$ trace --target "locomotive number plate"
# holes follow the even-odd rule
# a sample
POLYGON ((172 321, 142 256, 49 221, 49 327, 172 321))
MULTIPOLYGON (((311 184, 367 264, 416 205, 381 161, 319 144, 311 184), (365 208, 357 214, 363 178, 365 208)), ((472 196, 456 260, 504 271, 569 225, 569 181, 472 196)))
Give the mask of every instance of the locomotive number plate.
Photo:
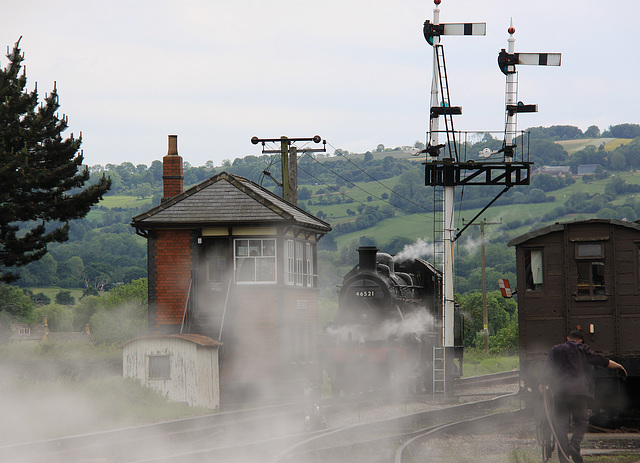
POLYGON ((355 292, 355 296, 360 297, 374 297, 375 295, 375 291, 370 290, 368 291, 357 291, 355 292))

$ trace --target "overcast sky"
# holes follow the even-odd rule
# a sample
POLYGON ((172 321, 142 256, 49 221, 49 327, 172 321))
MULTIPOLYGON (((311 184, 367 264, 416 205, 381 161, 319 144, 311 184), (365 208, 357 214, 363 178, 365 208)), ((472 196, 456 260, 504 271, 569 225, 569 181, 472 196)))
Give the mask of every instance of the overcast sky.
MULTIPOLYGON (((4 3, 0 44, 10 47, 21 36, 30 89, 36 81, 42 96, 57 82, 62 112, 69 117, 70 133, 82 133, 86 165, 127 162, 149 164, 167 154, 167 134, 178 134, 178 152, 194 167, 211 160, 218 166, 222 160, 260 153, 260 147, 250 144, 250 138, 309 137, 319 133, 334 148, 363 153, 381 143, 390 148, 425 140, 433 51, 421 34, 424 21, 433 17, 434 2, 422 0, 325 0, 318 2, 299 0, 185 0, 23 1, 4 3)), ((519 66, 519 100, 540 105, 538 114, 520 114, 517 128, 566 124, 586 129, 595 123, 602 131, 612 124, 640 122, 640 93, 639 88, 640 2, 636 0, 609 2, 590 0, 535 1, 527 0, 442 0, 440 22, 487 22, 486 37, 443 37, 452 104, 463 108, 463 115, 455 117, 456 130, 503 130, 505 77, 497 67, 497 53, 507 46, 509 20, 513 18, 517 52, 562 52, 562 67, 519 66)))

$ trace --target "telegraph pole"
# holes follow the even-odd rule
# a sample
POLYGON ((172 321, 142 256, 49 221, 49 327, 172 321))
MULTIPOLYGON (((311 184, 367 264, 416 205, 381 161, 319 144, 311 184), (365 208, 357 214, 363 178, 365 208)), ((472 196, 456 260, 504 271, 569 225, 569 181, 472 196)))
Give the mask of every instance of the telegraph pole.
MULTIPOLYGON (((488 354, 489 350, 488 331, 488 318, 487 297, 486 276, 485 253, 485 225, 502 225, 502 219, 498 222, 487 222, 486 217, 479 223, 468 223, 471 225, 475 225, 480 227, 481 243, 481 268, 482 290, 483 318, 484 351, 488 354)), ((464 224, 464 217, 463 219, 462 218, 464 224)))
POLYGON ((280 154, 281 158, 282 176, 282 184, 278 186, 282 186, 282 198, 293 205, 297 205, 297 156, 299 152, 303 153, 316 152, 326 152, 326 140, 322 140, 320 136, 317 135, 311 138, 289 138, 285 136, 278 138, 266 138, 262 139, 255 136, 251 138, 251 143, 255 144, 262 143, 262 154, 280 154), (298 148, 293 144, 296 142, 313 142, 317 144, 323 142, 323 148, 298 148), (266 143, 274 143, 280 141, 280 150, 266 149, 266 143))

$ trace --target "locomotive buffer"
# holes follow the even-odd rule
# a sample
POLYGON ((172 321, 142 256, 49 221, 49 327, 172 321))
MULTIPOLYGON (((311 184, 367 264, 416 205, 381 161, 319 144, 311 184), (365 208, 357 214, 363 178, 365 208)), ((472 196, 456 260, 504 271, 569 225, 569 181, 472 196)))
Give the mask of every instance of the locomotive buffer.
POLYGON ((470 23, 440 24, 438 6, 442 0, 434 0, 433 23, 428 20, 424 23, 423 33, 428 43, 433 46, 433 73, 430 103, 430 129, 427 139, 425 170, 425 184, 436 188, 433 196, 442 195, 441 237, 439 244, 442 256, 441 269, 443 273, 443 319, 442 342, 444 356, 434 352, 434 392, 450 393, 455 370, 454 358, 462 358, 462 345, 455 346, 454 325, 454 243, 464 230, 486 211, 498 198, 514 185, 529 185, 531 163, 524 159, 524 150, 520 161, 515 160, 517 114, 521 112, 537 112, 537 105, 525 105, 517 100, 517 76, 515 65, 520 64, 547 65, 560 65, 560 53, 514 53, 514 29, 512 23, 509 28, 508 51, 503 49, 499 54, 498 63, 502 72, 507 76, 505 128, 503 146, 499 151, 480 154, 488 157, 502 153, 502 161, 461 160, 452 116, 462 114, 461 106, 451 106, 443 45, 439 43, 441 35, 486 35, 486 23, 470 23), (505 188, 456 235, 453 210, 455 189, 457 185, 501 185, 505 188), (439 143, 439 134, 446 136, 446 143, 439 143), (441 116, 444 122, 444 130, 439 129, 441 116))

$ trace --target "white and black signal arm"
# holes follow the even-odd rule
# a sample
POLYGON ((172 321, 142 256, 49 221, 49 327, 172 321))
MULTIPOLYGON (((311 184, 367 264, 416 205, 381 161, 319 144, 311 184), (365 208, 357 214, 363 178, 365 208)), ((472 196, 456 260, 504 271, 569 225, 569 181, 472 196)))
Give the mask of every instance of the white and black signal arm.
POLYGON ((425 38, 430 45, 434 45, 434 37, 440 37, 441 35, 474 36, 482 36, 486 35, 486 23, 459 23, 439 24, 435 24, 426 19, 423 29, 423 33, 425 38))
POLYGON ((498 64, 502 73, 506 75, 506 115, 504 149, 505 161, 511 161, 514 153, 515 146, 513 143, 515 136, 515 114, 527 112, 537 112, 538 108, 536 104, 525 104, 517 100, 517 92, 516 65, 561 66, 561 53, 516 53, 514 49, 515 40, 514 36, 515 30, 512 20, 508 31, 509 35, 508 44, 508 50, 503 48, 499 53, 498 58, 498 64))

